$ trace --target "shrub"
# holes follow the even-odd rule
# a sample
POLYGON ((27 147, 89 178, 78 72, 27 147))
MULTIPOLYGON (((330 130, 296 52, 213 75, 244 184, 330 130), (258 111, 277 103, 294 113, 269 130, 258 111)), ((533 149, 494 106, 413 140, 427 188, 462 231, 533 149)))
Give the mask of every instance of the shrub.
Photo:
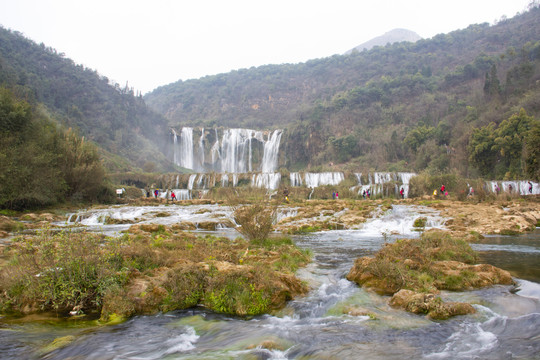
POLYGON ((260 243, 265 239, 271 231, 277 215, 277 203, 271 203, 268 201, 262 201, 254 204, 235 207, 233 213, 234 219, 238 225, 237 230, 251 242, 260 243))
POLYGON ((127 273, 122 271, 121 263, 113 257, 115 245, 103 246, 103 237, 95 234, 77 234, 61 233, 54 235, 49 231, 43 231, 38 237, 31 239, 19 239, 16 243, 19 252, 10 265, 2 269, 0 276, 0 289, 2 293, 0 300, 1 308, 5 311, 18 311, 29 305, 37 310, 64 312, 69 311, 76 307, 82 310, 98 308, 106 292, 109 287, 124 284, 127 280, 127 273))

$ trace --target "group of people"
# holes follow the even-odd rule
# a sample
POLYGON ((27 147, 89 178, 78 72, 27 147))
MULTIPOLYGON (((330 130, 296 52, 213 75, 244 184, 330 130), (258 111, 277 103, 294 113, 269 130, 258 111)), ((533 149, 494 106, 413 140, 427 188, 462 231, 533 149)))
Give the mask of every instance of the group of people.
POLYGON ((332 197, 334 200, 338 200, 339 198, 339 193, 337 191, 333 191, 332 196, 332 197))
MULTIPOLYGON (((158 199, 160 195, 160 191, 159 189, 155 189, 153 192, 154 198, 158 199)), ((170 196, 172 201, 178 200, 176 198, 176 193, 175 195, 174 191, 171 191, 170 196)), ((150 197, 150 193, 147 189, 146 193, 146 197, 150 197)))
POLYGON ((369 187, 368 189, 363 190, 362 194, 364 199, 366 199, 366 196, 369 200, 371 194, 370 191, 369 187))

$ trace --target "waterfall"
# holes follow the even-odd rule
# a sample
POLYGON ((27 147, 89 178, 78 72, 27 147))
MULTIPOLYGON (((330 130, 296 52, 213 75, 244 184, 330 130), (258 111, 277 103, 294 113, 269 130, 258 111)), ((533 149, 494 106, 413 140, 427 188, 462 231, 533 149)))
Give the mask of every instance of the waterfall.
POLYGON ((247 164, 251 159, 251 139, 253 138, 262 139, 262 133, 247 129, 226 129, 223 135, 221 146, 221 172, 238 173, 246 173, 251 164, 247 164), (245 158, 247 154, 248 159, 245 158))
POLYGON ((202 128, 201 131, 201 135, 199 141, 199 148, 198 152, 199 154, 200 171, 204 171, 205 156, 204 141, 204 128, 202 128))
POLYGON ((173 159, 174 163, 185 168, 200 172, 243 173, 255 171, 259 171, 270 173, 275 172, 278 167, 278 156, 282 130, 276 130, 269 133, 267 139, 262 131, 247 129, 225 129, 220 137, 218 133, 218 129, 214 129, 215 135, 215 140, 207 153, 206 147, 211 144, 205 136, 205 129, 201 128, 200 139, 193 139, 193 128, 183 127, 179 133, 172 129, 173 139, 173 159), (208 153, 212 159, 206 159, 208 153))
POLYGON ((178 165, 187 169, 194 169, 193 152, 193 129, 188 127, 183 127, 181 132, 180 139, 180 157, 178 165))
POLYGON ((221 186, 223 187, 227 187, 228 185, 228 183, 229 179, 228 174, 223 174, 221 178, 221 186))
POLYGON ((408 197, 409 189, 409 185, 410 179, 417 175, 414 173, 399 172, 398 175, 402 183, 402 186, 404 190, 404 197, 406 198, 408 197))
POLYGON ((269 136, 269 140, 265 142, 264 147, 264 152, 262 162, 262 173, 270 173, 276 171, 278 162, 278 153, 282 132, 281 130, 276 130, 269 136))
POLYGON ((270 190, 274 190, 278 188, 280 183, 281 177, 281 173, 261 173, 257 174, 253 174, 252 177, 251 186, 255 187, 264 188, 270 190))
POLYGON ((192 190, 193 189, 193 185, 195 180, 197 176, 197 174, 191 174, 188 181, 188 190, 192 190))
POLYGON ((294 172, 290 173, 290 180, 291 186, 302 186, 302 180, 301 175, 297 172, 294 172))
POLYGON ((304 180, 305 178, 305 183, 307 187, 313 188, 324 185, 337 185, 344 180, 344 174, 340 172, 326 172, 322 173, 305 173, 304 180))
POLYGON ((527 195, 540 195, 540 184, 532 181, 526 180, 517 180, 515 181, 503 181, 499 182, 495 181, 490 181, 486 182, 487 187, 494 193, 497 193, 496 188, 499 185, 499 192, 504 192, 512 194, 527 195), (529 191, 529 188, 532 183, 532 192, 529 191))
POLYGON ((215 134, 216 140, 211 149, 211 156, 212 166, 215 168, 216 165, 221 156, 220 155, 220 146, 218 134, 217 129, 215 129, 215 134))

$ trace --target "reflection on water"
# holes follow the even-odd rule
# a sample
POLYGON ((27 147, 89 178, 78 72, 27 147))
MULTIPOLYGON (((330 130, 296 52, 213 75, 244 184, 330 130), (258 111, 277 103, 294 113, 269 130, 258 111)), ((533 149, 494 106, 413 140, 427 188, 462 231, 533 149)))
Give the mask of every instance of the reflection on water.
POLYGON ((491 235, 486 237, 471 245, 475 250, 479 252, 480 262, 490 264, 504 269, 508 271, 515 277, 533 281, 540 282, 540 229, 537 229, 533 232, 516 236, 499 236, 491 235))
MULTIPOLYGON (((444 300, 471 302, 477 310, 476 314, 458 317, 442 322, 434 322, 425 317, 390 308, 388 299, 364 290, 344 278, 356 257, 372 254, 387 241, 394 241, 397 237, 418 236, 412 229, 412 223, 419 214, 427 215, 423 208, 400 206, 367 223, 360 230, 323 232, 294 237, 299 246, 312 249, 315 261, 297 273, 312 289, 308 295, 290 302, 286 308, 274 314, 245 319, 210 313, 200 308, 149 316, 140 316, 118 326, 99 327, 76 321, 48 322, 43 321, 25 322, 8 321, 0 322, 0 354, 3 359, 147 359, 401 359, 415 358, 438 359, 488 359, 537 358, 540 350, 540 278, 537 265, 540 261, 538 232, 522 237, 487 237, 475 245, 485 261, 509 270, 517 277, 530 280, 518 280, 519 290, 505 285, 461 293, 442 292, 444 300), (49 352, 43 351, 55 338, 73 335, 68 346, 49 352), (347 313, 350 308, 365 310, 371 316, 352 316, 347 313), (263 341, 272 346, 261 347, 263 341)), ((436 213, 429 213, 431 227, 440 227, 443 222, 436 213)))

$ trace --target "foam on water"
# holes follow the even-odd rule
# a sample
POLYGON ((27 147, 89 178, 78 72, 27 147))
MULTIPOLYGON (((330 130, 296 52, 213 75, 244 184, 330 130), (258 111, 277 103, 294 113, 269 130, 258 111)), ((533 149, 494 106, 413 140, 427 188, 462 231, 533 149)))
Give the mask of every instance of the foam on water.
POLYGON ((366 222, 357 235, 370 236, 393 235, 401 235, 414 237, 419 236, 413 225, 415 220, 420 217, 424 217, 427 219, 425 229, 436 228, 443 228, 445 219, 441 217, 437 211, 425 207, 417 206, 393 205, 392 209, 387 211, 381 215, 366 222))
POLYGON ((186 327, 186 333, 180 335, 171 339, 167 340, 164 345, 168 347, 164 354, 171 354, 188 351, 196 348, 195 347, 194 343, 200 338, 196 333, 194 328, 190 327, 186 327))
POLYGON ((488 352, 496 347, 498 342, 497 337, 493 332, 485 331, 479 323, 463 323, 458 331, 451 335, 447 341, 443 350, 442 351, 426 355, 425 358, 432 359, 475 359, 480 357, 482 353, 488 352))

